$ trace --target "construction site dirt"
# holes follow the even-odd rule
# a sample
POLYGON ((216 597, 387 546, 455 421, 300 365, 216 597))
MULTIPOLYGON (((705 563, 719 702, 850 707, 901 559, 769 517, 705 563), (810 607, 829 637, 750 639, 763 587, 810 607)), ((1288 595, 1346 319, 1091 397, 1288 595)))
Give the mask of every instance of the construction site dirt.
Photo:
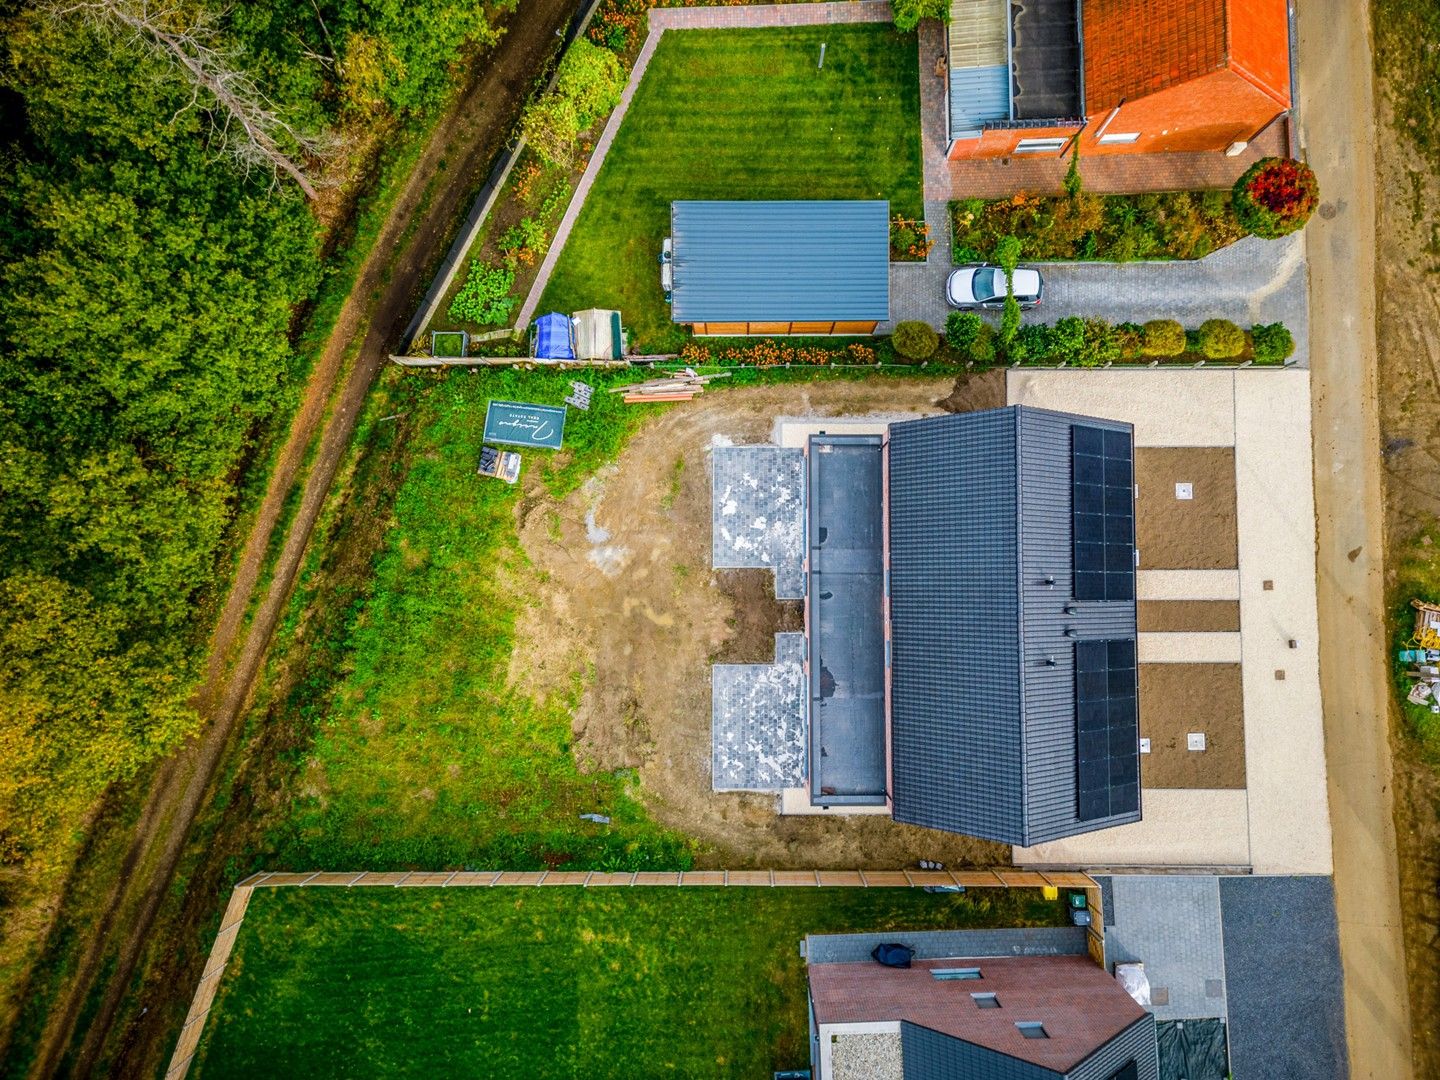
POLYGON ((648 808, 659 821, 697 838, 705 847, 701 865, 739 867, 894 867, 928 859, 955 865, 1008 863, 1008 846, 896 824, 887 817, 778 816, 775 796, 711 791, 711 664, 772 661, 774 632, 802 628, 800 605, 776 601, 770 572, 711 570, 709 450, 716 445, 768 442, 777 418, 804 416, 894 416, 1003 404, 1003 372, 965 380, 903 379, 780 385, 722 390, 675 407, 634 436, 621 456, 589 485, 557 504, 539 489, 525 498, 520 538, 536 574, 537 601, 520 620, 511 678, 537 693, 561 692, 579 670, 592 672, 574 718, 577 758, 592 768, 634 767, 648 808))

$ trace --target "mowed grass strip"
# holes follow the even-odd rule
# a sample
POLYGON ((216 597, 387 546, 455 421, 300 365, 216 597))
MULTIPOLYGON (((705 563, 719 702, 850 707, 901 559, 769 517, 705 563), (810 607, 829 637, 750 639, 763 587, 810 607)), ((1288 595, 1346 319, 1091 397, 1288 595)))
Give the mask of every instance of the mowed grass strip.
POLYGON ((687 333, 671 323, 661 289, 657 259, 669 227, 669 203, 681 199, 724 200, 887 199, 894 213, 923 216, 917 38, 881 24, 780 29, 666 31, 658 47, 542 297, 541 310, 574 311, 594 306, 619 308, 636 344, 649 349, 677 350, 687 333), (826 46, 824 68, 818 66, 821 44, 826 46))
MULTIPOLYGON (((516 515, 523 488, 476 475, 486 404, 492 398, 561 405, 575 373, 455 372, 437 376, 395 375, 398 397, 372 405, 392 413, 419 413, 383 546, 364 596, 322 596, 318 602, 353 605, 342 630, 344 658, 336 685, 319 685, 301 710, 314 724, 313 744, 294 782, 298 788, 287 817, 276 825, 263 860, 268 867, 288 869, 534 868, 679 869, 689 864, 689 844, 653 825, 631 793, 631 776, 623 771, 582 773, 571 751, 571 711, 584 685, 578 663, 572 688, 540 699, 508 684, 516 616, 531 599, 523 591, 528 572, 516 535, 516 515), (610 827, 580 820, 585 811, 613 817, 610 827)), ((541 477, 549 494, 564 495, 616 453, 628 435, 663 406, 627 406, 604 389, 616 376, 587 371, 583 377, 597 389, 589 411, 569 410, 563 451, 523 451, 525 479, 541 477)))
POLYGON ((803 888, 565 888, 256 890, 192 1075, 205 1078, 269 1075, 522 1077, 526 1078, 757 1077, 808 1064, 805 974, 797 946, 806 933, 878 931, 1064 924, 1063 904, 1041 900, 1038 890, 977 890, 965 895, 928 894, 919 889, 803 888))

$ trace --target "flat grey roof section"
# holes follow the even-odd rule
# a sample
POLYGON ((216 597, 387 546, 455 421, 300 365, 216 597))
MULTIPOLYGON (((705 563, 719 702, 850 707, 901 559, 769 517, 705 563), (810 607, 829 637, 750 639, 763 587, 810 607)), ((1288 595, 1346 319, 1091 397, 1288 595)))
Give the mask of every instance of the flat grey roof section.
POLYGON ((672 203, 671 228, 673 259, 672 320, 680 323, 780 321, 883 321, 889 319, 889 204, 885 201, 679 201, 672 203))
POLYGON ((880 805, 886 800, 884 587, 883 553, 883 440, 881 435, 815 435, 809 440, 807 530, 809 553, 809 609, 810 785, 812 805, 880 805))
POLYGON ((1321 876, 1222 877, 1219 884, 1229 1002, 1230 1065, 1236 1078, 1285 1076, 1288 1080, 1344 1080, 1349 1074, 1344 1018, 1343 982, 1332 879, 1321 876))
POLYGON ((1166 990, 1169 1003, 1153 1005, 1150 1010, 1159 1021, 1227 1017, 1225 978, 1226 959, 1221 939, 1221 900, 1219 879, 1213 875, 1116 875, 1100 879, 1107 904, 1105 915, 1106 963, 1143 962, 1152 990, 1166 990))
POLYGON ((764 568, 774 570, 776 594, 780 599, 799 599, 804 597, 804 451, 797 449, 760 445, 716 448, 712 454, 712 565, 716 568, 764 568))
POLYGON ((776 791, 800 786, 804 782, 806 734, 803 663, 805 651, 804 634, 776 634, 776 663, 768 665, 714 665, 712 669, 712 786, 714 790, 776 791))
POLYGON ((917 959, 1008 957, 1027 956, 1083 955, 1087 953, 1086 932, 1083 928, 1069 926, 1011 929, 906 932, 902 930, 860 934, 806 935, 806 957, 809 963, 846 963, 872 961, 871 952, 881 943, 902 943, 915 950, 917 959))

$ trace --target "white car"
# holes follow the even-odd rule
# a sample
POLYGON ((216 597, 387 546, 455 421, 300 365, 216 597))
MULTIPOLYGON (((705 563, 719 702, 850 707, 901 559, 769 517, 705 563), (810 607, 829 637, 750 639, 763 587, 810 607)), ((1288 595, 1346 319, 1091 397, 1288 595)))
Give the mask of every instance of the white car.
MULTIPOLYGON (((1003 308, 1006 295, 1005 273, 1001 268, 988 264, 960 266, 949 275, 946 288, 949 305, 959 308, 1003 308)), ((1043 282, 1039 271, 1027 268, 1017 268, 1013 275, 1013 289, 1015 297, 1021 308, 1033 308, 1042 301, 1043 282)))

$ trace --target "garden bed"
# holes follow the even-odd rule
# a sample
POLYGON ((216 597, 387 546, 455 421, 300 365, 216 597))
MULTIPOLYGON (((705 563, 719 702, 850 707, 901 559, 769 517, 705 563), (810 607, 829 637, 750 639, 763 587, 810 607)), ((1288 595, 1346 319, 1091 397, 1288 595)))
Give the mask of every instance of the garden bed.
POLYGON ((966 199, 951 203, 953 257, 956 264, 992 260, 996 243, 1005 235, 1014 235, 1022 242, 1021 258, 1027 261, 1114 261, 1199 259, 1241 239, 1246 233, 1233 214, 1229 191, 1179 191, 1130 195, 1037 195, 1021 193, 1001 200, 966 199))

